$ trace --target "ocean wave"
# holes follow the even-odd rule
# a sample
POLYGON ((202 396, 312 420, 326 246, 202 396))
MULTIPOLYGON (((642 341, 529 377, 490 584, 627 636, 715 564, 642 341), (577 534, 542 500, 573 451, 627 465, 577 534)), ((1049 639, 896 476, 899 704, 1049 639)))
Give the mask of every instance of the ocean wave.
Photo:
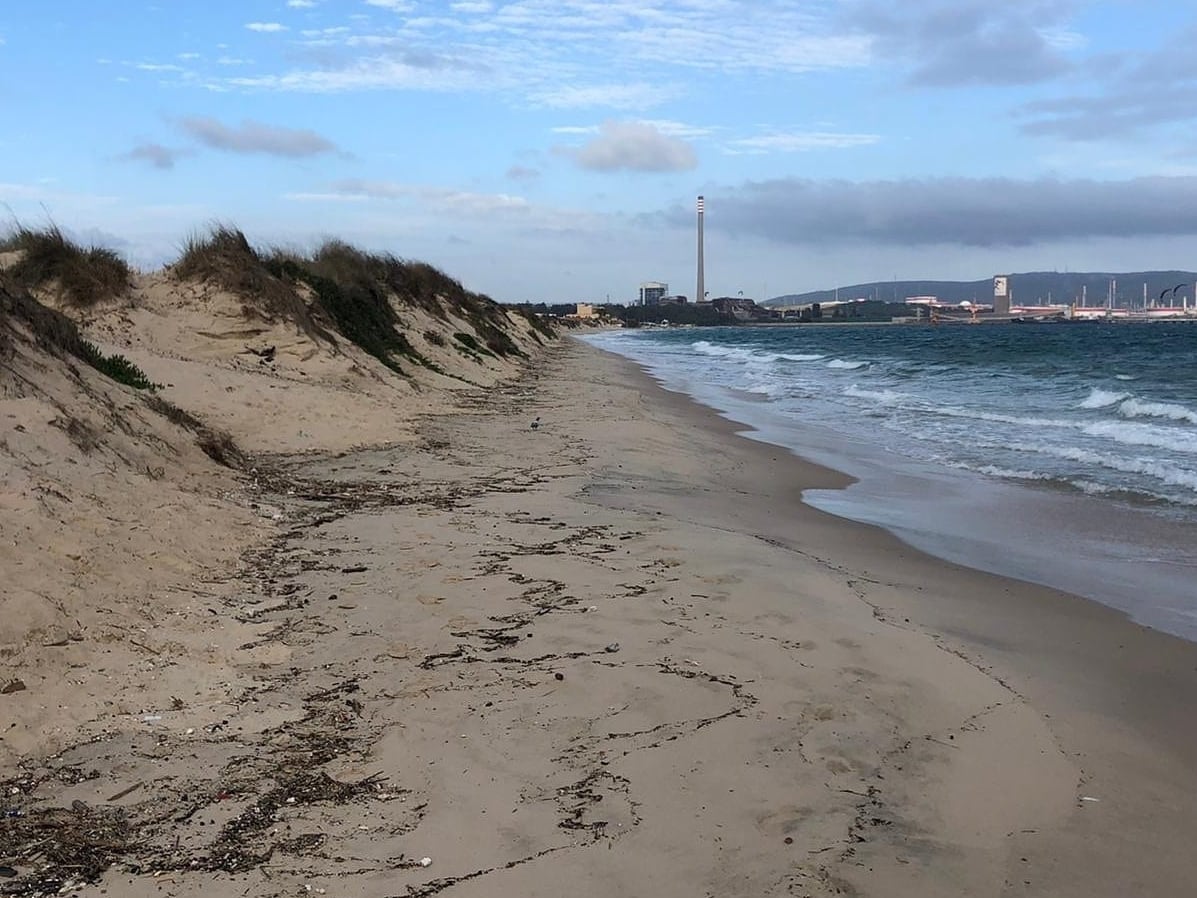
POLYGON ((1119 413, 1128 418, 1153 417, 1188 423, 1197 424, 1197 412, 1182 405, 1162 402, 1147 402, 1132 398, 1128 398, 1119 405, 1119 413))
POLYGON ((953 406, 938 406, 926 408, 927 413, 949 417, 1041 428, 1051 428, 1055 429, 1076 427, 1076 422, 1064 419, 1038 418, 1009 415, 953 406))
POLYGON ((780 360, 799 362, 804 362, 819 361, 826 358, 826 354, 797 354, 777 353, 775 357, 780 360))
POLYGON ((885 405, 899 405, 912 397, 908 394, 887 389, 877 390, 869 390, 860 388, 856 384, 852 384, 842 391, 847 396, 869 400, 885 405))
POLYGON ((741 391, 774 399, 778 399, 786 396, 787 388, 785 384, 777 381, 767 380, 752 380, 747 383, 737 384, 733 388, 741 391))
POLYGON ((871 364, 866 361, 849 361, 836 358, 826 363, 826 367, 835 369, 856 370, 867 367, 871 364))
POLYGON ((1088 397, 1080 403, 1079 407, 1086 409, 1099 409, 1108 407, 1127 399, 1130 394, 1123 392, 1118 393, 1105 390, 1098 388, 1093 388, 1088 397))
POLYGON ((1083 464, 1096 466, 1123 473, 1145 475, 1169 486, 1180 487, 1197 492, 1197 470, 1191 470, 1158 460, 1109 454, 1079 447, 1019 444, 1016 448, 1029 450, 1036 453, 1083 464))
POLYGON ((723 358, 749 359, 755 356, 755 351, 750 348, 732 347, 701 340, 691 344, 691 348, 700 354, 723 358))
POLYGON ((1082 426, 1081 431, 1091 436, 1109 439, 1122 444, 1153 447, 1170 450, 1180 453, 1197 455, 1197 441, 1192 434, 1179 429, 1127 422, 1096 422, 1082 426))
POLYGON ((976 464, 964 462, 948 462, 946 466, 959 469, 1007 479, 1042 481, 1061 480, 1056 476, 1049 473, 1032 470, 1020 470, 1010 469, 991 464, 976 464))
POLYGON ((690 345, 692 349, 701 355, 722 359, 743 364, 771 364, 783 359, 795 358, 778 353, 768 352, 752 346, 737 347, 727 346, 706 341, 698 341, 690 345))
POLYGON ((1067 489, 1073 489, 1090 496, 1099 496, 1111 498, 1121 498, 1132 501, 1188 506, 1197 506, 1197 496, 1156 491, 1148 488, 1104 482, 1079 476, 1060 475, 1028 469, 1012 469, 990 464, 949 463, 949 466, 1006 480, 1014 480, 1067 489))

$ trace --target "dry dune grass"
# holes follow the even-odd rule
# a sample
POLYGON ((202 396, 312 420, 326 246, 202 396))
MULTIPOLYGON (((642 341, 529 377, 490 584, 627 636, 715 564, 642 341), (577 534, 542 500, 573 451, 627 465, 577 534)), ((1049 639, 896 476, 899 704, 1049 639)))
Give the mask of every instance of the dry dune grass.
MULTIPOLYGON (((467 290, 460 282, 428 263, 401 259, 389 253, 370 253, 337 239, 328 239, 308 254, 280 249, 262 250, 253 247, 241 231, 226 225, 214 225, 206 235, 193 235, 170 270, 177 279, 210 282, 243 300, 246 317, 279 318, 295 323, 305 334, 335 344, 339 335, 374 357, 394 373, 409 375, 405 361, 438 373, 446 373, 445 367, 419 348, 410 336, 405 314, 418 311, 445 325, 465 323, 475 333, 458 342, 468 350, 467 355, 490 354, 499 358, 526 358, 518 339, 513 338, 510 313, 488 297, 467 290)), ((553 333, 548 324, 528 320, 535 342, 553 333)))
POLYGON ((30 288, 54 288, 68 303, 81 307, 88 307, 126 294, 132 286, 132 269, 116 251, 101 247, 83 247, 68 238, 57 225, 52 224, 45 229, 35 230, 19 224, 0 244, 0 251, 18 253, 19 257, 7 272, 18 284, 30 288))
POLYGON ((307 305, 291 284, 276 275, 240 230, 226 225, 214 225, 206 235, 194 234, 186 240, 181 254, 170 270, 180 280, 210 281, 244 301, 243 311, 247 317, 264 317, 268 320, 279 317, 294 323, 310 336, 335 342, 335 338, 307 305))

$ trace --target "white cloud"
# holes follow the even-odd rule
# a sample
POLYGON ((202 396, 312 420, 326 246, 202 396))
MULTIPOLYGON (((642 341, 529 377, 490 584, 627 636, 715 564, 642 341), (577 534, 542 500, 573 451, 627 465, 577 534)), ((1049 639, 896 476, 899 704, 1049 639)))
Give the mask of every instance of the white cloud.
POLYGON ((593 229, 603 217, 590 211, 534 204, 522 196, 503 193, 482 193, 452 188, 382 180, 348 179, 331 184, 321 191, 288 193, 283 198, 298 202, 321 203, 401 203, 404 207, 403 221, 413 224, 425 215, 430 226, 440 228, 446 220, 455 220, 457 227, 474 228, 485 222, 488 226, 500 220, 509 230, 530 233, 582 233, 593 229))
POLYGON ((414 3, 409 0, 365 0, 366 4, 370 6, 386 9, 397 13, 408 12, 414 10, 414 3))
POLYGON ((301 35, 307 38, 325 38, 334 37, 348 33, 352 30, 347 26, 332 26, 318 29, 306 29, 301 31, 301 35))
POLYGON ((252 31, 262 33, 276 33, 288 30, 286 26, 280 23, 272 22, 252 22, 246 24, 245 28, 252 31))
POLYGON ((650 125, 666 136, 690 139, 705 137, 712 135, 716 129, 711 127, 691 125, 686 123, 669 120, 649 119, 651 120, 640 120, 642 124, 650 125))
POLYGON ((598 135, 581 147, 571 148, 558 148, 558 152, 571 157, 580 168, 602 172, 628 171, 647 172, 664 172, 688 170, 697 167, 697 159, 691 147, 680 139, 663 134, 659 129, 648 123, 607 121, 602 124, 598 135))
POLYGON ((291 8, 304 9, 314 8, 317 4, 316 0, 287 0, 287 6, 291 8))
POLYGON ((284 194, 283 198, 291 201, 302 202, 332 202, 363 203, 371 201, 371 197, 360 194, 347 194, 336 192, 325 192, 316 191, 312 192, 293 192, 284 194))
MULTIPOLYGON (((639 119, 634 121, 639 124, 650 126, 665 136, 686 139, 691 139, 711 136, 717 129, 712 127, 691 125, 686 123, 671 120, 655 119, 639 119)), ((601 125, 569 125, 557 126, 550 128, 550 133, 568 135, 587 135, 600 133, 601 125)))
POLYGON ((506 194, 487 194, 421 185, 411 185, 398 182, 349 179, 332 184, 332 194, 340 198, 362 198, 388 200, 417 200, 426 206, 457 213, 478 214, 488 214, 500 212, 517 212, 529 208, 530 204, 522 197, 506 194))
POLYGON ((624 110, 638 110, 656 106, 676 96, 680 91, 674 87, 641 83, 582 86, 566 86, 537 91, 532 94, 532 102, 550 108, 584 108, 603 107, 624 110))
POLYGON ((18 215, 24 211, 22 205, 28 204, 31 212, 44 213, 46 206, 74 211, 94 211, 113 207, 119 204, 120 198, 113 195, 104 195, 53 189, 44 184, 0 183, 0 203, 13 206, 18 215))
POLYGON ((796 132, 776 132, 728 141, 727 148, 731 153, 799 152, 823 149, 840 149, 871 145, 880 141, 880 136, 876 134, 828 132, 822 131, 800 131, 796 132))
POLYGON ((403 14, 384 21, 357 13, 344 20, 353 30, 338 34, 326 30, 303 32, 309 46, 326 52, 289 57, 309 60, 292 68, 265 71, 258 80, 229 85, 301 92, 324 92, 381 89, 502 91, 521 102, 550 109, 591 108, 641 112, 686 93, 695 70, 714 73, 797 73, 870 64, 873 35, 861 31, 843 32, 834 3, 787 0, 575 0, 454 0, 439 4, 419 4, 406 0, 364 0, 364 8, 403 14), (407 66, 396 64, 396 56, 436 58, 442 76, 414 76, 407 66))
POLYGON ((373 58, 339 69, 299 70, 280 75, 232 78, 229 82, 232 86, 262 89, 316 93, 330 93, 361 90, 394 90, 405 89, 438 91, 449 90, 468 91, 485 90, 497 86, 498 79, 488 82, 479 78, 478 72, 467 68, 442 68, 410 64, 400 59, 388 58, 373 58))

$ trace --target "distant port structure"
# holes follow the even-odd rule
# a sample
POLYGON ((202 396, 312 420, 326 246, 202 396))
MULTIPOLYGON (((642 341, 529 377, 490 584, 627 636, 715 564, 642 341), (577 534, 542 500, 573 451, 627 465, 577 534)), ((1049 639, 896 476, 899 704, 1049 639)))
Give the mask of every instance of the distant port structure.
POLYGON ((644 306, 659 304, 661 299, 669 295, 669 287, 668 283, 659 281, 645 281, 640 284, 638 294, 638 304, 644 306))
POLYGON ((981 281, 900 281, 871 283, 769 299, 765 305, 786 320, 816 321, 891 320, 896 322, 971 323, 1023 321, 1166 320, 1197 321, 1197 273, 1182 271, 1146 271, 1125 273, 1041 272, 996 275, 981 281))

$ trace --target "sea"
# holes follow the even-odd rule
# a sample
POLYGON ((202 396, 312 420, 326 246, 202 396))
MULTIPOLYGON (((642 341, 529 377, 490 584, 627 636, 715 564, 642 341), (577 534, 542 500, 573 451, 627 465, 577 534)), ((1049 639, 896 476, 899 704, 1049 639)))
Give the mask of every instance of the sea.
POLYGON ((883 527, 919 550, 972 567, 1062 589, 1115 607, 1141 623, 1197 642, 1197 322, 1131 322, 841 326, 662 327, 600 332, 585 340, 636 362, 667 389, 684 393, 744 426, 744 434, 855 477, 847 489, 804 491, 803 501, 830 513, 883 527))

